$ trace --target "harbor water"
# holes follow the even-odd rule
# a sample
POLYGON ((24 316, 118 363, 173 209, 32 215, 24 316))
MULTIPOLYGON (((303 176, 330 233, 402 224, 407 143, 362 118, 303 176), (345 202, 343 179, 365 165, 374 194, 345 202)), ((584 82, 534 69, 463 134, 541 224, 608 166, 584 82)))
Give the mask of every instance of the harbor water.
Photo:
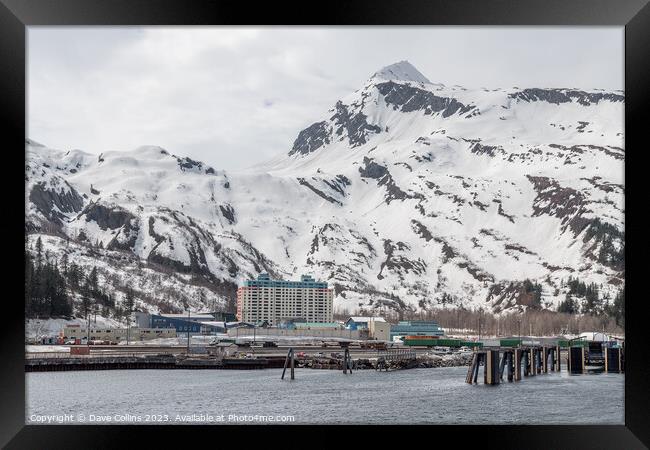
POLYGON ((505 382, 496 386, 465 384, 466 367, 429 368, 389 372, 357 371, 350 375, 331 370, 296 369, 296 380, 280 380, 282 369, 252 370, 130 370, 35 372, 26 374, 26 423, 143 424, 226 423, 397 424, 624 424, 624 374, 596 374, 570 375, 566 372, 542 374, 511 383, 505 382))

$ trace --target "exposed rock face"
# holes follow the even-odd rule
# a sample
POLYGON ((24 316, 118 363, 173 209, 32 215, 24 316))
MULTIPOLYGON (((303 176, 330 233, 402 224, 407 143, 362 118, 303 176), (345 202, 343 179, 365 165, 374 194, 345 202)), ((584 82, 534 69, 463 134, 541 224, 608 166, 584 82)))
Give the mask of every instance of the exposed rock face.
POLYGON ((308 154, 331 142, 331 131, 327 122, 322 121, 322 122, 315 123, 300 132, 293 145, 289 155, 293 155, 297 153, 304 155, 308 154))
POLYGON ((402 190, 396 183, 389 170, 385 167, 375 162, 370 158, 364 157, 364 166, 358 168, 361 177, 376 179, 379 186, 385 186, 387 192, 385 198, 388 204, 394 200, 418 199, 422 199, 425 197, 420 193, 409 193, 402 190))
POLYGON ((336 105, 336 112, 331 118, 335 125, 335 131, 336 135, 341 136, 346 133, 351 147, 356 147, 366 143, 369 135, 375 133, 381 132, 381 129, 376 125, 370 125, 367 121, 367 117, 363 112, 351 113, 346 105, 339 101, 336 105))
POLYGON ((231 204, 227 204, 225 205, 220 205, 219 207, 223 216, 227 219, 229 224, 233 225, 236 221, 235 216, 235 211, 231 204))
POLYGON ((465 114, 473 110, 473 106, 463 104, 453 98, 439 97, 428 91, 402 84, 390 82, 378 84, 377 88, 384 97, 387 104, 392 105, 394 109, 404 112, 419 111, 424 111, 425 116, 439 113, 445 118, 457 113, 460 115, 465 114))
POLYGON ((384 268, 388 269, 402 276, 409 272, 420 274, 424 273, 426 269, 426 263, 420 259, 413 260, 409 259, 403 254, 399 254, 410 250, 409 246, 403 242, 394 242, 390 240, 384 240, 384 252, 386 256, 385 261, 381 264, 379 273, 377 278, 382 280, 384 268))
POLYGON ((372 178, 378 180, 387 175, 389 175, 388 169, 385 167, 375 162, 371 158, 364 157, 364 166, 359 168, 359 172, 363 178, 372 178))
POLYGON ((112 229, 116 229, 122 227, 136 217, 129 212, 117 207, 110 207, 97 203, 90 203, 84 210, 82 214, 87 222, 92 221, 96 222, 99 227, 103 230, 112 229))
POLYGON ((109 250, 116 250, 133 251, 140 231, 139 221, 134 217, 129 219, 119 231, 117 235, 109 242, 106 248, 109 250))
POLYGON ((582 105, 587 106, 605 100, 615 102, 623 102, 625 96, 613 93, 590 93, 578 90, 556 89, 548 89, 531 88, 510 94, 510 97, 514 99, 528 102, 537 101, 543 101, 554 104, 568 103, 575 100, 582 105))
POLYGON ((29 195, 29 201, 36 206, 37 210, 45 217, 54 223, 60 225, 65 217, 65 213, 75 213, 80 211, 84 204, 83 199, 74 188, 67 183, 68 182, 64 180, 60 183, 66 187, 58 190, 55 188, 49 189, 45 183, 38 183, 33 186, 29 195))
POLYGON ((527 177, 533 184, 537 192, 537 196, 534 201, 533 206, 533 214, 537 216, 547 214, 562 219, 562 223, 565 227, 570 226, 576 236, 583 230, 587 223, 580 215, 587 212, 586 203, 583 194, 572 188, 563 187, 555 180, 545 177, 537 177, 528 175, 527 177))

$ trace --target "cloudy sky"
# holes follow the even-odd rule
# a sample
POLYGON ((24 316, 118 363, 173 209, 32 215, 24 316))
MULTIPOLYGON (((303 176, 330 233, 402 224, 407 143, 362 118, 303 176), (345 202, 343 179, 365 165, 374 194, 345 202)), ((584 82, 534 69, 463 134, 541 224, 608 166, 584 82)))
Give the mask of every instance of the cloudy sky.
POLYGON ((470 87, 561 87, 623 89, 624 28, 620 27, 541 28, 525 27, 314 27, 297 28, 269 27, 28 27, 28 137, 57 149, 81 149, 95 154, 110 150, 129 151, 141 145, 160 145, 175 154, 202 160, 221 169, 241 169, 289 151, 299 131, 318 119, 340 98, 359 88, 376 70, 405 58, 433 82, 470 87))

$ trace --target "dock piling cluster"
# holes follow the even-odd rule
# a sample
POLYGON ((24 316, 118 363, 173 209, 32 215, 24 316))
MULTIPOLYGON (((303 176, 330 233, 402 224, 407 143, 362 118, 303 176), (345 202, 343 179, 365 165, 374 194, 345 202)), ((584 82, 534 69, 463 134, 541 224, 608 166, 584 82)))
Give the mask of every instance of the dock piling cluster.
MULTIPOLYGON (((477 383, 480 364, 484 366, 484 384, 495 385, 502 381, 505 373, 508 382, 521 381, 523 365, 523 377, 530 377, 544 373, 561 371, 561 345, 550 346, 542 345, 516 347, 480 348, 475 349, 474 355, 467 372, 466 381, 469 385, 477 383)), ((567 370, 572 374, 585 373, 588 360, 584 346, 569 346, 567 350, 567 370)), ((623 357, 621 348, 604 347, 604 369, 606 373, 623 371, 623 357)))

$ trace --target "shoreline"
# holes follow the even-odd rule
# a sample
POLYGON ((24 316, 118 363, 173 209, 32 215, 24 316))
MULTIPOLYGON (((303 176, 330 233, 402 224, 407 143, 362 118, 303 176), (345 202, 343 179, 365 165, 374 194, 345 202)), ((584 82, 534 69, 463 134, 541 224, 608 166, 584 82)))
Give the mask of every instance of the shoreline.
MULTIPOLYGON (((159 355, 95 357, 62 357, 50 358, 46 357, 30 358, 25 359, 25 372, 74 371, 100 370, 161 369, 175 370, 180 369, 203 370, 211 369, 216 370, 259 370, 277 368, 283 368, 285 359, 276 357, 246 358, 189 358, 171 354, 159 355)), ((427 368, 469 366, 472 358, 472 353, 457 353, 448 355, 426 354, 417 356, 416 360, 404 361, 390 361, 382 365, 377 358, 359 358, 352 361, 352 370, 402 370, 414 368, 427 368)), ((329 357, 308 357, 296 359, 296 368, 305 368, 317 370, 343 370, 343 360, 329 357)))

